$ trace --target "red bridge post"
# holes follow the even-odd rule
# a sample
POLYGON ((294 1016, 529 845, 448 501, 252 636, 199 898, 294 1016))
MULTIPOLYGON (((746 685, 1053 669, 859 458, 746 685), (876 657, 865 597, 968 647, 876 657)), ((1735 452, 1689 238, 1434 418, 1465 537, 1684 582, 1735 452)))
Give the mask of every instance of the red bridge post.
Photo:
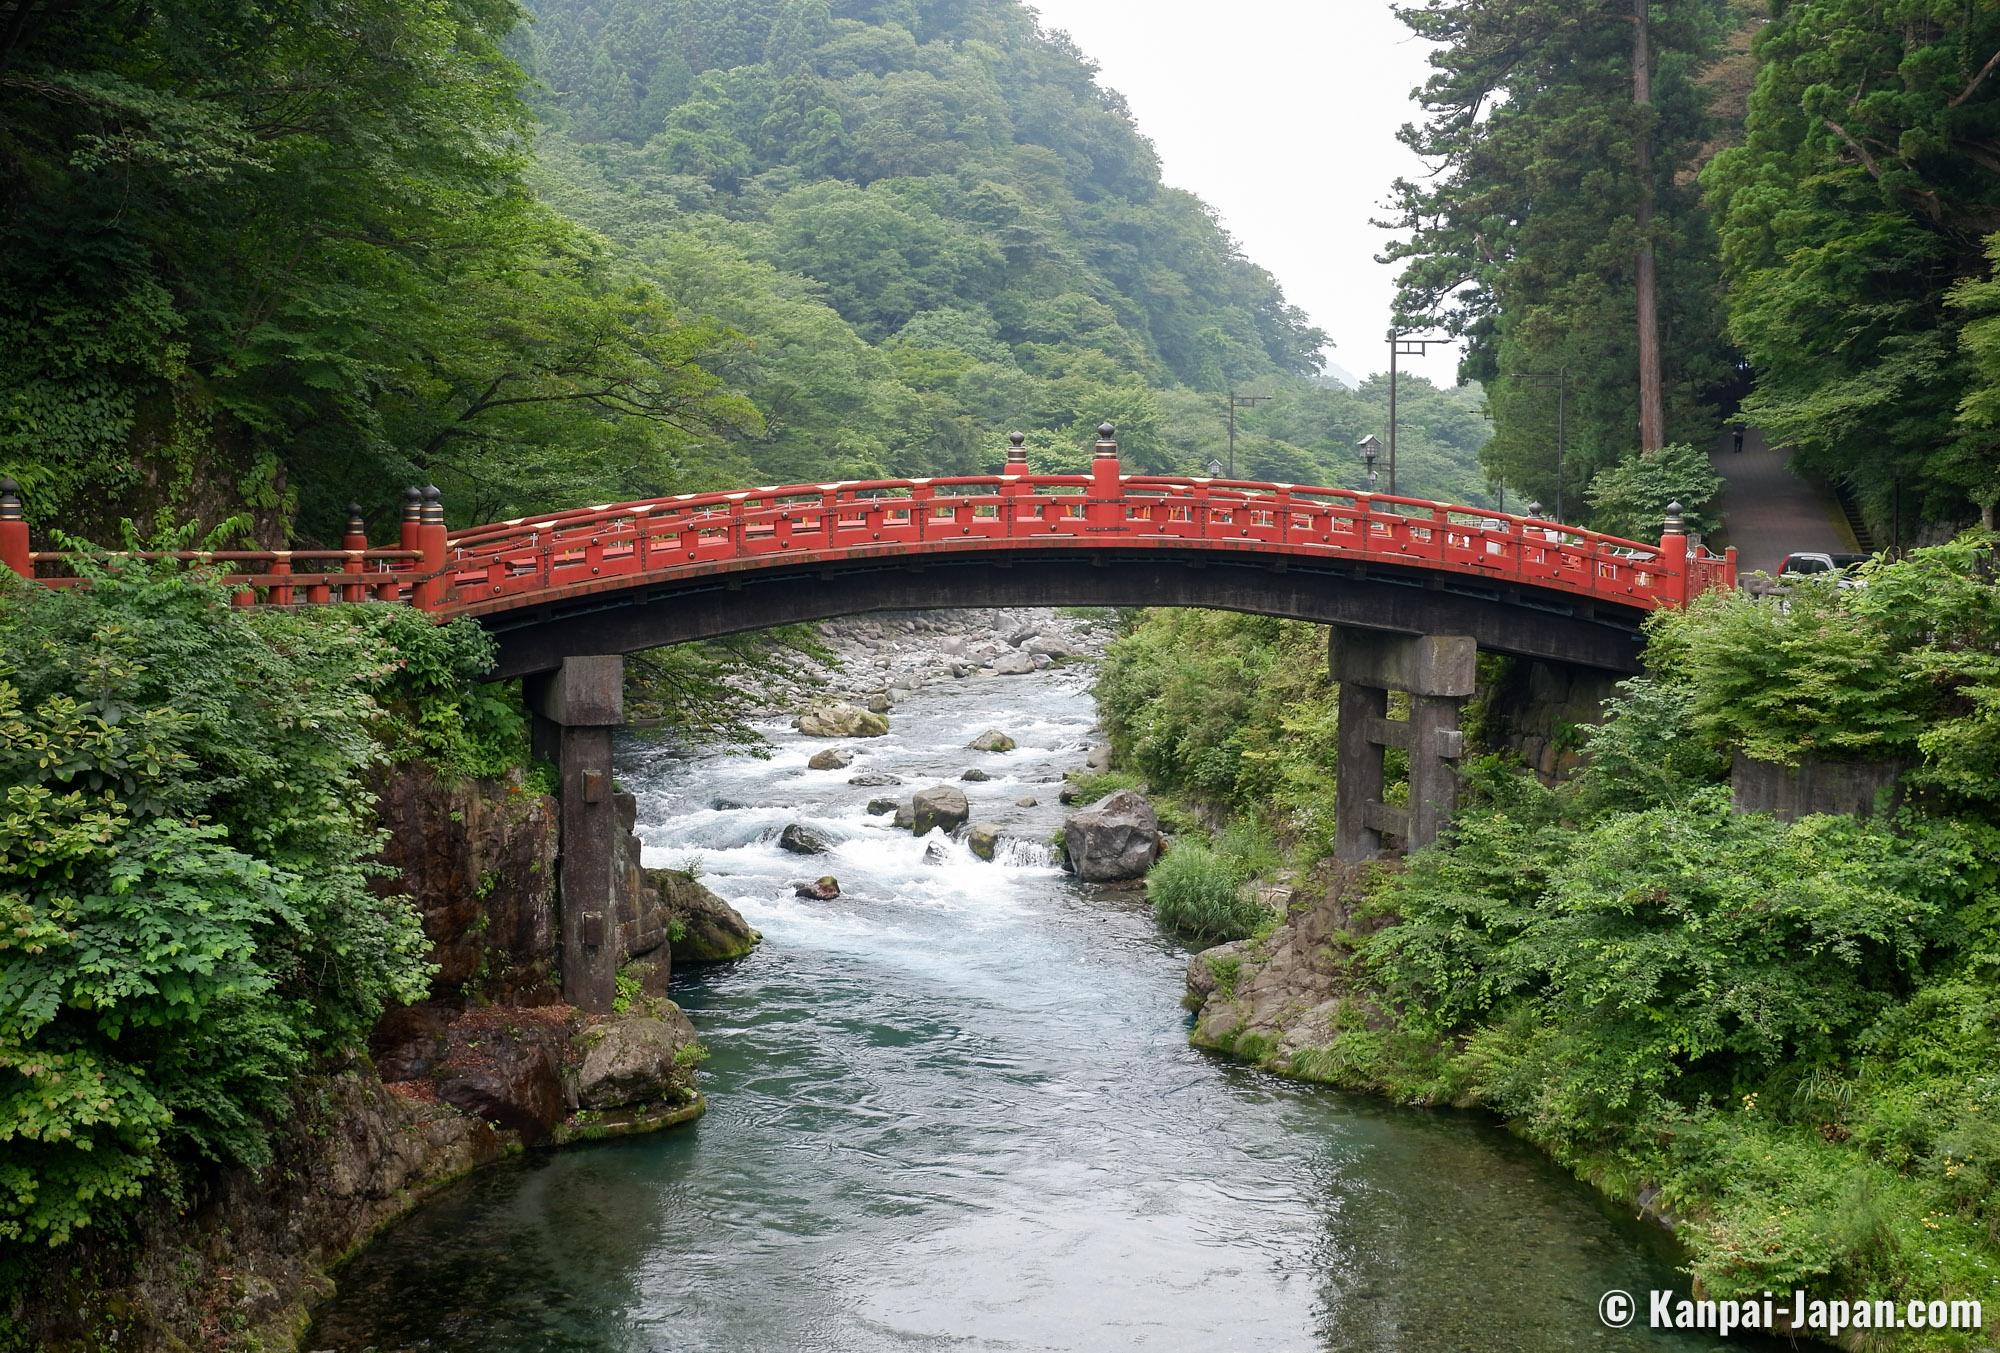
POLYGON ((1121 468, 1113 423, 1105 422, 1098 427, 1099 440, 1095 443, 1091 471, 1090 499, 1086 509, 1086 526, 1100 530, 1116 530, 1122 521, 1124 512, 1121 468))
POLYGON ((9 477, 0 479, 0 563, 22 577, 33 578, 33 567, 28 529, 17 482, 9 477))
POLYGON ((1665 600, 1684 607, 1690 599, 1689 556, 1681 504, 1676 501, 1668 504, 1660 546, 1663 581, 1662 594, 1665 600))
POLYGON ((433 610, 443 603, 449 583, 442 573, 446 566, 447 533, 439 488, 427 484, 421 491, 422 500, 416 546, 422 555, 417 565, 421 580, 412 590, 412 603, 422 610, 433 610))
MULTIPOLYGON (((357 502, 349 504, 349 518, 341 543, 342 550, 349 553, 343 562, 343 571, 350 575, 361 575, 366 567, 362 554, 369 548, 361 506, 357 502)), ((343 598, 350 603, 364 600, 366 595, 365 585, 357 581, 343 586, 343 598)))

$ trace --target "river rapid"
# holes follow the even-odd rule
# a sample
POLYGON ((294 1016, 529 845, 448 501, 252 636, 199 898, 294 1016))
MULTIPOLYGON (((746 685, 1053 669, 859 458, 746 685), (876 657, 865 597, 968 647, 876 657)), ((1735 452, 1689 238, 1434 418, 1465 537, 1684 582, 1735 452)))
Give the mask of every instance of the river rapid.
POLYGON ((774 755, 686 754, 634 739, 621 748, 621 780, 637 793, 648 865, 695 865, 766 937, 753 957, 731 966, 676 971, 673 989, 712 1052, 701 1079, 712 1109, 691 1128, 526 1158, 458 1183, 383 1236, 339 1274, 339 1291, 307 1337, 306 1349, 532 1351, 1214 1350, 1541 1350, 1711 1348, 1708 1340, 1602 1326, 1599 1294, 1683 1285, 1658 1234, 1620 1215, 1484 1118, 1408 1110, 1286 1081, 1190 1050, 1181 1000, 1187 949, 1157 931, 1139 895, 1086 889, 1056 869, 1044 844, 1060 822, 1059 777, 1082 762, 1095 720, 1088 667, 1060 666, 1020 676, 976 675, 919 690, 896 705, 891 735, 859 743, 852 768, 812 772, 806 758, 827 744, 770 723, 774 755), (957 778, 974 765, 994 778, 965 785, 976 821, 998 822, 1010 838, 992 864, 939 835, 923 841, 865 814, 865 801, 957 778), (778 850, 777 833, 796 821, 835 840, 829 855, 807 860, 778 850), (832 872, 845 890, 836 903, 794 899, 789 881, 832 872), (1019 741, 1010 754, 964 750, 987 727, 1019 741), (899 775, 897 787, 851 786, 855 773, 899 775))

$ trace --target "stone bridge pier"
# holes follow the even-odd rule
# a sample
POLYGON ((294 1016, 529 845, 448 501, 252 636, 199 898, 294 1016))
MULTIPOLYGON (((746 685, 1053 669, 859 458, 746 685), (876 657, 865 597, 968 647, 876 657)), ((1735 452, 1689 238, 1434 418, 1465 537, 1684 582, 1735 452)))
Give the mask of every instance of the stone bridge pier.
POLYGON ((1475 693, 1477 645, 1472 637, 1460 635, 1403 635, 1336 626, 1330 629, 1329 671, 1340 687, 1336 789, 1336 857, 1344 861, 1365 861, 1383 854, 1385 836, 1395 838, 1408 850, 1431 844, 1455 811, 1458 787, 1456 764, 1463 754, 1462 706, 1475 693), (1406 807, 1384 803, 1386 748, 1406 750, 1409 763, 1409 793, 1406 807), (1410 705, 1406 719, 1389 718, 1389 693, 1407 693, 1410 705))
POLYGON ((612 1008, 620 959, 619 919, 632 909, 632 892, 636 885, 626 844, 632 828, 629 812, 623 811, 613 784, 612 736, 623 721, 623 658, 614 656, 566 657, 557 669, 526 679, 534 754, 559 768, 558 893, 559 897, 561 982, 565 1001, 581 1009, 601 1013, 612 1008))

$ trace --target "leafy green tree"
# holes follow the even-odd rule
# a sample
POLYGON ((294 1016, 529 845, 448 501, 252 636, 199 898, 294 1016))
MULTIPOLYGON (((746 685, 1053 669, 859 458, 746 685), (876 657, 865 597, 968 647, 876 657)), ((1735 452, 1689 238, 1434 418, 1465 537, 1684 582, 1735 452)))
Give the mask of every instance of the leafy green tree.
POLYGON ((1404 129, 1402 139, 1440 171, 1431 178, 1399 182, 1393 224, 1409 232, 1385 252, 1404 263, 1396 322, 1411 327, 1438 325, 1468 342, 1463 374, 1485 384, 1496 427, 1485 458, 1494 478, 1526 497, 1556 501, 1555 398, 1527 377, 1567 370, 1567 478, 1573 486, 1634 451, 1673 441, 1705 443, 1713 424, 1704 397, 1725 376, 1713 236, 1687 174, 1712 132, 1705 91, 1695 78, 1722 32, 1722 0, 1648 0, 1640 6, 1543 0, 1428 0, 1397 11, 1416 34, 1438 44, 1431 61, 1438 71, 1417 94, 1428 116, 1404 129), (1642 332, 1659 334, 1665 423, 1658 437, 1642 436, 1642 332), (1635 65, 1634 19, 1645 21, 1651 63, 1635 65), (1636 72, 1651 74, 1650 103, 1635 104, 1636 72), (1657 297, 1658 323, 1641 325, 1641 299, 1657 297))
POLYGON ((1750 102, 1745 142, 1720 154, 1704 176, 1718 219, 1729 289, 1732 335, 1756 369, 1757 387, 1745 411, 1816 471, 1853 482, 1877 520, 1886 520, 1898 490, 1932 519, 1963 518, 1972 506, 1989 513, 2000 495, 1987 399, 1991 345, 1980 322, 1992 303, 1984 245, 2000 205, 1994 146, 2000 143, 2000 95, 1989 56, 2000 47, 2000 12, 1939 0, 1830 0, 1779 7, 1755 46, 1762 68, 1750 102))

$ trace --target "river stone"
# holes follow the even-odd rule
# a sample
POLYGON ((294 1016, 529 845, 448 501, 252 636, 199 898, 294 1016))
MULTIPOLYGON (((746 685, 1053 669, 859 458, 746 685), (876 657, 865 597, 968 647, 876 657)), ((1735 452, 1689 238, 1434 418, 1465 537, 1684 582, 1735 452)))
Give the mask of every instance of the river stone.
POLYGON ((547 1138, 569 1110, 562 1082, 558 1032, 535 1025, 520 1028, 488 1029, 452 1048, 433 1077, 438 1098, 470 1115, 519 1134, 524 1144, 534 1145, 547 1138))
POLYGON ((873 737, 885 735, 889 730, 888 720, 879 712, 863 709, 843 701, 816 701, 801 712, 794 720, 794 728, 808 736, 845 738, 852 737, 873 737))
POLYGON ((812 900, 829 901, 839 898, 841 894, 840 886, 836 877, 828 875, 812 881, 796 881, 791 885, 796 896, 812 900))
POLYGON ((892 696, 886 691, 872 693, 866 697, 864 704, 868 712, 880 715, 886 715, 893 706, 892 696))
POLYGON ((949 666, 950 673, 954 678, 963 679, 971 675, 974 669, 971 665, 964 662, 954 662, 949 666))
POLYGON ((897 805, 894 811, 893 824, 898 829, 909 830, 913 828, 915 820, 915 811, 913 805, 907 801, 897 805))
POLYGON ((690 875, 677 870, 642 870, 643 880, 656 889, 669 917, 670 949, 674 963, 699 963, 728 961, 747 956, 762 938, 733 906, 690 875))
POLYGON ((950 862, 951 857, 949 848, 943 841, 933 840, 927 844, 922 860, 925 865, 933 866, 942 865, 950 862))
POLYGON ((1084 881, 1105 882, 1142 878, 1158 856, 1160 838, 1157 818, 1144 796, 1132 790, 1120 790, 1068 815, 1064 827, 1064 844, 1073 869, 1084 881))
POLYGON ((967 744, 968 749, 982 752, 1001 753, 1010 752, 1016 749, 1016 741, 999 730, 989 729, 979 734, 967 744))
POLYGON ((696 1032, 676 1003, 662 999, 653 1002, 647 1016, 617 1019, 598 1026, 583 1036, 587 1050, 576 1078, 579 1104, 585 1109, 606 1109, 660 1101, 673 1089, 679 1050, 696 1042, 696 1032))
POLYGON ((877 787, 899 785, 903 782, 899 776, 882 772, 865 772, 849 777, 847 783, 852 786, 863 787, 877 787))
POLYGON ((785 827, 779 836, 777 843, 779 848, 794 854, 808 855, 824 853, 831 844, 825 836, 801 825, 794 823, 785 827))
POLYGON ((1032 808, 1038 806, 1038 799, 1031 795, 1021 797, 1015 801, 1016 806, 1024 808, 1032 808))
POLYGON ((983 782, 988 781, 992 778, 989 773, 979 768, 975 767, 968 769, 961 774, 960 779, 967 782, 983 782))
POLYGON ((1013 646, 1018 647, 1037 636, 1040 632, 1039 625, 1030 623, 1018 627, 1007 636, 1006 642, 1013 646))
POLYGON ((964 792, 950 785, 938 785, 915 793, 911 802, 913 832, 918 836, 926 835, 934 827, 950 832, 966 822, 969 816, 969 804, 964 792))
POLYGON ((1032 656, 1017 651, 1004 654, 992 660, 991 669, 997 675, 1017 675, 1026 674, 1036 670, 1032 656))
POLYGON ((825 748, 814 754, 807 763, 809 769, 819 771, 843 769, 851 765, 855 755, 852 750, 844 747, 825 748))
POLYGON ((1044 653, 1036 652, 1031 655, 1031 667, 1037 671, 1046 670, 1054 665, 1053 660, 1044 653))
POLYGON ((1053 659, 1063 659, 1075 656, 1075 649, 1063 641, 1053 638, 1037 638, 1025 646, 1031 654, 1040 654, 1053 659))
POLYGON ((999 828, 993 824, 981 823, 972 825, 968 830, 966 838, 968 847, 975 856, 983 860, 992 861, 995 857, 999 835, 999 828))

